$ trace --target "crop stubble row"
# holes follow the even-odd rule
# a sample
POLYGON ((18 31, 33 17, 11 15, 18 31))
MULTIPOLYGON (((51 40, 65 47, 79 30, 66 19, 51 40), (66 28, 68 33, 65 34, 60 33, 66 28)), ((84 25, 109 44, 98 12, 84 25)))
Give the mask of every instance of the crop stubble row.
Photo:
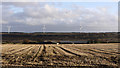
POLYGON ((3 46, 2 49, 3 50, 2 54, 3 62, 2 60, 3 65, 11 64, 18 65, 39 65, 37 66, 42 65, 50 65, 67 66, 82 66, 82 65, 84 66, 101 64, 102 65, 110 65, 117 66, 117 60, 116 56, 120 53, 116 52, 114 52, 114 50, 109 52, 103 51, 99 51, 101 50, 101 46, 100 48, 96 47, 96 48, 91 46, 87 47, 88 45, 84 46, 86 47, 79 45, 69 45, 71 44, 67 45, 40 45, 36 44, 32 45, 33 44, 25 45, 20 44, 18 45, 9 45, 9 47, 7 48, 8 44, 7 46, 5 45, 1 45, 3 46), (8 50, 5 50, 6 49, 8 50))

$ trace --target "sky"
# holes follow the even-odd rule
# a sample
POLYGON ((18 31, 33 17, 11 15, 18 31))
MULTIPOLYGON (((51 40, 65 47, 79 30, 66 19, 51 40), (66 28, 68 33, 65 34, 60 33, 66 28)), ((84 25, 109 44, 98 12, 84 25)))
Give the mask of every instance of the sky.
POLYGON ((116 2, 3 2, 1 6, 0 4, 0 7, 2 7, 2 21, 0 24, 2 24, 2 30, 3 32, 7 32, 8 30, 8 26, 11 26, 11 32, 42 32, 44 28, 45 33, 46 32, 117 32, 118 30, 118 3, 116 2))

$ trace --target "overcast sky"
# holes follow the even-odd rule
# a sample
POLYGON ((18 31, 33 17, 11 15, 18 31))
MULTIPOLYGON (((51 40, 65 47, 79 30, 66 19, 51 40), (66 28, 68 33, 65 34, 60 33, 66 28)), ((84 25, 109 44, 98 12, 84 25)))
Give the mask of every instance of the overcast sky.
POLYGON ((2 24, 2 29, 3 32, 7 31, 7 26, 11 26, 11 31, 18 32, 39 32, 43 31, 43 25, 45 25, 45 31, 48 32, 114 32, 118 31, 118 3, 116 2, 5 2, 7 3, 2 3, 2 5, 0 7, 2 7, 2 23, 1 22, 0 24, 2 24))

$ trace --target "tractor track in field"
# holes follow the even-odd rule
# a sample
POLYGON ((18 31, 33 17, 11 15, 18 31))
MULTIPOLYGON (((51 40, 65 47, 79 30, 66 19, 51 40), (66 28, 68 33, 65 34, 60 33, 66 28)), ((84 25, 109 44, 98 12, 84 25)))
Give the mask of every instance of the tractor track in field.
POLYGON ((40 51, 41 47, 40 45, 38 49, 38 50, 34 56, 33 55, 32 61, 35 61, 35 59, 38 55, 40 51))
MULTIPOLYGON (((86 53, 90 53, 92 55, 94 55, 93 52, 96 53, 107 55, 114 55, 114 54, 103 52, 105 51, 101 52, 100 53, 100 49, 99 51, 95 51, 99 49, 94 49, 86 48, 88 49, 86 50, 90 52, 85 52, 86 53), (91 52, 92 52, 93 53, 91 53, 91 52)), ((81 49, 79 47, 75 47, 77 49, 81 49)))
POLYGON ((54 54, 56 55, 60 55, 60 53, 55 47, 51 46, 52 49, 54 54))
POLYGON ((88 49, 83 50, 85 51, 81 50, 81 48, 73 47, 67 47, 74 50, 79 51, 80 48, 81 51, 79 52, 83 51, 83 53, 89 54, 95 56, 97 56, 95 54, 90 52, 89 50, 88 52, 88 49))
POLYGON ((66 52, 74 55, 77 56, 81 57, 81 55, 79 55, 68 50, 62 47, 58 46, 60 48, 66 52))
POLYGON ((50 56, 57 55, 60 54, 56 51, 55 50, 53 47, 54 46, 46 46, 46 56, 50 56))
MULTIPOLYGON (((113 63, 113 61, 109 61, 111 60, 106 57, 101 55, 103 54, 107 56, 108 55, 112 55, 114 54, 104 53, 102 51, 102 53, 98 51, 95 51, 91 49, 87 48, 87 52, 84 52, 90 54, 96 57, 98 57, 102 59, 106 59, 105 60, 113 63), (98 54, 99 54, 99 55, 98 56, 98 54)), ((80 48, 75 47, 78 49, 80 48)))
MULTIPOLYGON (((116 54, 120 54, 119 52, 107 52, 112 55, 116 54)), ((104 53, 103 52, 107 54, 105 51, 106 50, 97 49, 96 47, 96 50, 103 51, 100 53, 104 53)))
POLYGON ((28 55, 28 54, 33 48, 33 46, 31 46, 31 47, 21 51, 21 52, 16 53, 14 54, 25 55, 23 54, 27 55, 28 55))
POLYGON ((97 51, 93 49, 87 49, 90 51, 102 54, 108 54, 106 55, 110 54, 108 55, 114 55, 114 54, 103 52, 97 51))
MULTIPOLYGON (((103 53, 96 51, 95 51, 91 49, 86 49, 90 52, 85 52, 88 53, 96 57, 98 57, 102 59, 104 59, 110 62, 115 63, 117 62, 111 61, 107 58, 103 56, 101 56, 101 54, 109 55, 113 55, 114 54, 105 53, 101 52, 103 53), (100 55, 98 55, 96 54, 99 53, 100 55), (92 53, 91 54, 91 52, 92 52, 92 53)), ((73 53, 77 56, 79 54, 73 53)), ((66 51, 65 49, 61 47, 63 49, 66 51)), ((69 52, 71 51, 66 50, 69 52)), ((68 46, 68 48, 69 48, 69 47, 68 46)))
MULTIPOLYGON (((4 57, 4 59, 6 59, 6 60, 9 59, 8 63, 12 64, 13 63, 15 64, 16 62, 20 62, 21 63, 21 61, 25 60, 24 61, 27 61, 29 58, 27 57, 27 53, 30 52, 31 49, 32 49, 32 46, 28 47, 24 49, 27 49, 25 52, 22 52, 22 54, 16 54, 17 52, 14 53, 12 54, 6 54, 7 57, 4 57), (18 59, 16 60, 16 59, 18 59), (27 48, 28 48, 28 49, 27 48)), ((18 50, 21 51, 21 50, 18 50)), ((19 52, 18 52, 19 53, 19 52)))
POLYGON ((30 47, 26 47, 18 50, 10 54, 11 55, 16 53, 19 52, 23 51, 23 50, 31 48, 33 46, 28 46, 30 47))
POLYGON ((72 47, 69 47, 67 46, 66 47, 64 46, 64 48, 66 48, 72 51, 73 53, 75 52, 77 54, 82 56, 89 56, 86 54, 87 53, 80 49, 78 49, 72 46, 72 47), (82 52, 83 51, 83 52, 82 52))
POLYGON ((53 46, 52 46, 56 52, 57 52, 61 55, 63 56, 66 55, 64 52, 57 48, 53 46))
POLYGON ((34 57, 33 57, 32 61, 34 62, 38 62, 42 61, 42 64, 44 64, 44 59, 45 61, 44 56, 45 58, 46 49, 45 45, 40 45, 38 50, 34 57))
POLYGON ((38 63, 39 62, 43 62, 40 64, 44 65, 47 65, 49 63, 47 62, 51 60, 47 59, 50 57, 46 56, 46 47, 47 46, 43 45, 41 46, 41 50, 40 50, 38 55, 36 59, 38 63))
MULTIPOLYGON (((16 46, 12 46, 6 49, 7 51, 5 51, 5 52, 11 52, 11 51, 14 51, 15 49, 14 47, 16 47, 16 46)), ((21 47, 20 47, 21 48, 21 47)), ((3 52, 4 52, 4 51, 3 52)))
POLYGON ((37 52, 39 50, 36 50, 40 47, 38 46, 34 46, 28 54, 29 55, 33 55, 34 56, 37 52))
POLYGON ((44 45, 42 45, 40 50, 38 56, 45 56, 46 50, 46 46, 44 45))

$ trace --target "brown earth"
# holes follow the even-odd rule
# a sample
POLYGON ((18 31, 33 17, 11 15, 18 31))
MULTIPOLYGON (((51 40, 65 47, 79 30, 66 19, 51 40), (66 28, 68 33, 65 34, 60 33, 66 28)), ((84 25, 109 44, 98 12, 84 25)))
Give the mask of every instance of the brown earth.
POLYGON ((2 68, 7 68, 5 67, 12 68, 26 68, 30 67, 30 68, 49 67, 57 67, 55 68, 64 67, 87 67, 92 68, 96 67, 105 68, 103 67, 108 68, 106 67, 110 68, 112 67, 117 68, 118 66, 118 62, 119 58, 118 55, 120 55, 120 52, 118 50, 118 44, 116 43, 112 44, 58 44, 60 45, 52 44, 43 45, 35 44, 5 44, 1 45, 2 50, 1 52, 2 58, 1 62, 2 64, 2 68))

